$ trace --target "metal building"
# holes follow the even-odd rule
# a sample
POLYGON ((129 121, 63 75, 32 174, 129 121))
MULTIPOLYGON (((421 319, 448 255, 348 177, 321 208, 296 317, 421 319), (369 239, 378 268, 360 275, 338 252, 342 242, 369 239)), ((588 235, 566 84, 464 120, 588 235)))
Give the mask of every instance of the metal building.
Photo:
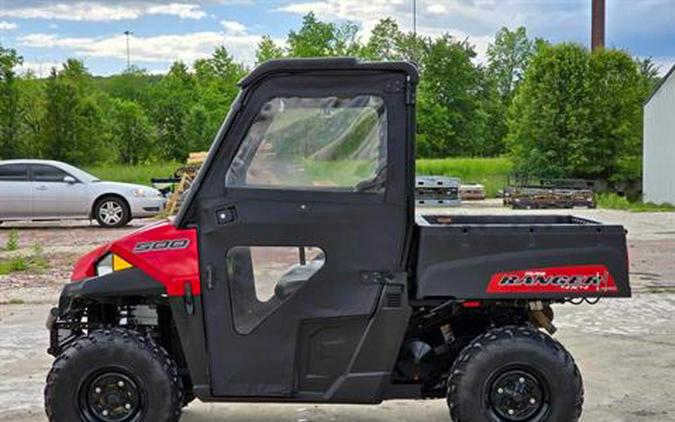
POLYGON ((645 104, 644 109, 643 177, 643 200, 646 202, 675 204, 675 64, 660 83, 645 104))

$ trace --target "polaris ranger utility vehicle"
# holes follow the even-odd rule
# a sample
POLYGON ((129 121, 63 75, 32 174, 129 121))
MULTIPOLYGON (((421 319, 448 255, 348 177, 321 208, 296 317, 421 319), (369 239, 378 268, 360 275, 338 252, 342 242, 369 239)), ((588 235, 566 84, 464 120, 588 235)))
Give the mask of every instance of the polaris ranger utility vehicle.
POLYGON ((267 402, 378 403, 386 399, 447 398, 452 421, 576 421, 580 416, 583 397, 582 379, 572 357, 553 337, 551 304, 630 295, 624 228, 569 216, 414 216, 414 153, 416 68, 407 63, 363 63, 350 58, 271 61, 261 65, 240 82, 241 91, 176 219, 154 224, 99 248, 81 258, 48 321, 51 338, 50 353, 56 357, 45 388, 46 413, 51 421, 176 421, 190 400, 267 402))

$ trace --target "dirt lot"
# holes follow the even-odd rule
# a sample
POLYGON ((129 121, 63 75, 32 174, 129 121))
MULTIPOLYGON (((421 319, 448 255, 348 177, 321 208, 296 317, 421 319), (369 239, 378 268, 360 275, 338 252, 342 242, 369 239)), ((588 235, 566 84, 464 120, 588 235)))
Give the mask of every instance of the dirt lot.
MULTIPOLYGON (((602 301, 598 305, 558 306, 556 321, 559 331, 556 336, 568 347, 577 360, 583 374, 586 390, 585 421, 675 421, 675 403, 672 389, 675 376, 675 213, 633 213, 603 210, 574 210, 574 214, 625 225, 629 231, 632 282, 636 296, 629 300, 602 301)), ((43 421, 42 392, 44 378, 52 360, 45 352, 48 340, 44 324, 48 309, 56 302, 61 286, 66 282, 75 259, 92 248, 148 223, 140 221, 125 229, 105 230, 85 222, 55 223, 17 223, 0 226, 0 248, 4 247, 12 228, 17 228, 21 246, 16 252, 0 252, 0 260, 17 255, 39 255, 44 258, 45 266, 0 277, 0 421, 43 421)), ((185 412, 184 421, 213 421, 218 420, 247 421, 341 421, 448 420, 444 401, 392 401, 376 407, 355 406, 192 404, 185 412)), ((511 212, 490 201, 457 209, 430 209, 424 213, 496 213, 511 212)), ((529 211, 529 213, 542 213, 550 211, 529 211)))

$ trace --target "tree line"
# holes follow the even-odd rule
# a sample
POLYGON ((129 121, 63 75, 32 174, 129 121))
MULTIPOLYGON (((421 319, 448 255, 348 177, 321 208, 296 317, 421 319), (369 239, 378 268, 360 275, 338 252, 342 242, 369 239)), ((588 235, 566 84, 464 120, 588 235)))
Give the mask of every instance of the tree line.
MULTIPOLYGON (((648 60, 639 61, 620 50, 607 49, 591 53, 581 45, 566 43, 554 45, 542 39, 531 39, 524 28, 500 29, 487 50, 487 62, 476 64, 476 49, 470 42, 446 34, 435 39, 403 31, 393 18, 381 19, 366 42, 359 37, 357 25, 323 22, 309 12, 299 28, 289 31, 284 45, 277 44, 270 36, 264 36, 257 47, 256 63, 283 57, 353 56, 367 60, 411 60, 419 66, 417 155, 426 158, 511 155, 518 172, 535 176, 601 178, 612 181, 635 181, 641 175, 642 104, 658 79, 657 68, 648 60)), ((208 57, 190 64, 175 61, 165 75, 154 75, 136 67, 108 77, 91 76, 81 60, 69 59, 43 79, 32 74, 16 75, 15 68, 23 62, 16 50, 0 47, 0 158, 36 157, 60 160, 79 165, 104 162, 139 163, 161 160, 184 160, 189 152, 207 149, 238 91, 236 83, 251 69, 235 60, 222 45, 208 57)))

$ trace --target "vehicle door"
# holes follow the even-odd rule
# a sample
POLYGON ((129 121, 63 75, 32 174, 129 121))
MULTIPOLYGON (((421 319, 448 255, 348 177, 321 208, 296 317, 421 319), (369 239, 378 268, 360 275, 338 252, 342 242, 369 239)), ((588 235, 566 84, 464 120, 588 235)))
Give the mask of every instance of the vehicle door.
POLYGON ((31 187, 29 177, 28 165, 24 164, 5 164, 0 166, 0 221, 4 218, 10 219, 21 218, 30 218, 32 215, 31 200, 31 187))
MULTIPOLYGON (((408 113, 405 94, 406 76, 403 72, 347 71, 269 77, 248 94, 245 107, 238 113, 210 164, 193 201, 197 209, 193 214, 199 228, 200 258, 212 394, 219 396, 330 397, 355 365, 355 353, 361 346, 384 289, 380 277, 400 272, 408 219, 412 220, 405 196, 407 175, 405 166, 408 113)), ((382 340, 379 357, 397 353, 382 340)), ((390 324, 402 338, 406 323, 390 324)), ((371 381, 364 374, 362 386, 371 381)), ((395 345, 398 334, 390 336, 395 345)))
POLYGON ((30 164, 33 210, 33 217, 38 218, 86 216, 89 212, 88 205, 88 190, 86 185, 68 173, 52 165, 40 164, 30 164))

